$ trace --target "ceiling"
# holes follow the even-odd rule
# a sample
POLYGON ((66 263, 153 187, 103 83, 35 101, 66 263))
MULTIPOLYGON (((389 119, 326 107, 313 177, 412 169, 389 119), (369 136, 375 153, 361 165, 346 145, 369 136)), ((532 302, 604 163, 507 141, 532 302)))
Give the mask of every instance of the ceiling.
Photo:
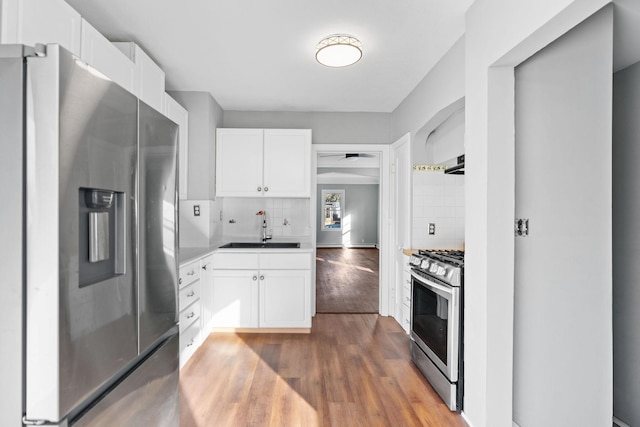
POLYGON ((318 2, 293 0, 199 0, 183 2, 164 0, 66 0, 111 41, 133 41, 140 45, 166 72, 167 90, 209 91, 224 110, 262 111, 392 112, 464 32, 464 13, 474 0, 327 0, 318 2), (323 37, 336 33, 348 33, 362 41, 363 57, 358 63, 346 68, 328 68, 315 61, 315 46, 323 37))

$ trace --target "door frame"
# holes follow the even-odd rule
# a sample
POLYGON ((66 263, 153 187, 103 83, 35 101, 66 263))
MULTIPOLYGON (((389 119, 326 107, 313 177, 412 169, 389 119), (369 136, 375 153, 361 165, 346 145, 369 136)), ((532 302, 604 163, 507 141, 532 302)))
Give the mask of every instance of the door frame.
POLYGON ((344 152, 373 153, 380 155, 379 211, 378 220, 379 242, 379 306, 378 311, 380 315, 387 316, 394 311, 395 297, 392 293, 390 284, 395 271, 391 266, 393 242, 391 234, 390 183, 390 163, 389 158, 390 146, 377 144, 312 144, 312 170, 310 212, 310 220, 311 236, 313 244, 312 283, 311 291, 312 307, 312 316, 316 315, 316 268, 315 264, 317 235, 317 153, 330 152, 344 152))
POLYGON ((523 62, 598 11, 607 1, 590 3, 576 2, 556 14, 509 49, 500 57, 484 66, 467 67, 466 74, 467 92, 466 103, 468 113, 465 119, 465 151, 468 159, 465 199, 466 212, 474 211, 474 215, 465 214, 465 262, 466 300, 481 302, 475 306, 465 306, 465 407, 473 419, 478 416, 487 425, 512 426, 513 407, 513 309, 515 248, 513 224, 515 213, 515 68, 523 62), (483 81, 481 88, 486 91, 480 94, 478 90, 479 78, 469 76, 479 72, 483 81))
POLYGON ((391 210, 392 219, 391 236, 391 243, 393 247, 393 273, 392 292, 395 298, 393 315, 402 326, 402 292, 403 286, 402 279, 403 271, 402 260, 402 250, 412 247, 411 242, 412 237, 411 233, 412 225, 412 181, 411 158, 412 154, 411 147, 411 134, 408 132, 397 140, 391 145, 391 175, 390 190, 391 194, 390 198, 393 206, 391 210), (407 163, 403 165, 397 165, 395 152, 406 144, 408 147, 407 163), (407 198, 408 206, 404 206, 404 213, 400 209, 397 189, 398 185, 403 186, 408 193, 407 198), (398 183, 398 171, 400 167, 406 168, 407 175, 405 183, 398 183), (399 219, 407 225, 404 236, 399 236, 398 224, 400 223, 399 219), (398 239, 404 244, 398 244, 398 239))

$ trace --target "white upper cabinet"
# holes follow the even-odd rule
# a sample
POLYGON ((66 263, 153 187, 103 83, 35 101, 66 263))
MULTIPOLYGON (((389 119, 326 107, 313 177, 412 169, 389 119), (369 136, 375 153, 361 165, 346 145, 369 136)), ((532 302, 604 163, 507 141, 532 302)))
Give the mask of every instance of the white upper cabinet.
POLYGON ((311 131, 307 129, 296 130, 266 129, 226 129, 222 128, 217 130, 216 175, 216 195, 223 197, 310 197, 311 161, 311 131))
POLYGON ((188 180, 188 135, 189 115, 188 111, 170 96, 164 93, 163 114, 179 125, 179 153, 178 157, 179 181, 179 198, 182 200, 187 199, 188 180))
POLYGON ((130 59, 99 32, 86 20, 82 18, 81 45, 81 58, 109 78, 130 92, 135 94, 136 82, 136 73, 135 64, 130 59))
POLYGON ((46 44, 58 44, 76 55, 80 56, 81 44, 81 15, 63 0, 2 0, 1 4, 2 8, 0 15, 0 42, 4 44, 22 44, 33 46, 37 43, 46 44))
POLYGON ((258 197, 263 195, 262 183, 263 167, 263 129, 217 129, 216 146, 216 196, 258 197))
POLYGON ((264 163, 263 180, 265 196, 276 197, 310 197, 311 165, 311 131, 306 129, 298 130, 264 129, 264 163))
POLYGON ((132 42, 117 42, 113 44, 131 60, 135 63, 136 75, 136 89, 134 93, 141 100, 161 113, 162 111, 165 89, 165 73, 139 46, 132 42))

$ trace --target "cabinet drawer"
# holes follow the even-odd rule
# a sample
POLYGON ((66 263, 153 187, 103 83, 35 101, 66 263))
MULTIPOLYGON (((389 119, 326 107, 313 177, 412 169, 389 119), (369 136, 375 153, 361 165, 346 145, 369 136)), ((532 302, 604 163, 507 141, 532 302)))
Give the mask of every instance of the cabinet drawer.
POLYGON ((200 333, 200 322, 195 322, 183 332, 181 332, 179 340, 180 344, 180 365, 181 367, 185 364, 195 351, 198 346, 199 337, 200 333))
POLYGON ((200 283, 199 281, 192 284, 181 289, 179 293, 179 310, 181 311, 198 299, 200 299, 200 283))
POLYGON ((200 300, 196 300, 193 304, 189 305, 187 308, 180 312, 179 323, 179 327, 181 334, 185 330, 195 322, 199 320, 200 316, 201 307, 200 306, 200 300))
POLYGON ((179 273, 179 284, 180 288, 181 288, 191 283, 200 278, 200 260, 193 262, 180 266, 179 273))
POLYGON ((287 270, 291 269, 300 270, 307 270, 311 268, 311 256, 307 253, 291 253, 269 254, 260 253, 260 269, 274 269, 287 270))
POLYGON ((233 269, 237 270, 240 269, 244 270, 253 269, 253 270, 258 269, 259 263, 258 259, 259 255, 258 253, 216 253, 213 257, 213 269, 233 269))

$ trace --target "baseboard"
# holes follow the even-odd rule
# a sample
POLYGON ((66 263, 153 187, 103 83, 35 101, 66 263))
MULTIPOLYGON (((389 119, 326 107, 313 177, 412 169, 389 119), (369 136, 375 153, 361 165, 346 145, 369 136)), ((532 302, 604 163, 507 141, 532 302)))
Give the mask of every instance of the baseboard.
POLYGON ((249 328, 215 327, 210 331, 213 333, 292 333, 311 334, 311 328, 249 328))
POLYGON ((356 249, 360 248, 367 249, 374 248, 378 248, 378 244, 362 244, 352 245, 332 244, 317 244, 316 247, 319 248, 351 248, 356 249))

